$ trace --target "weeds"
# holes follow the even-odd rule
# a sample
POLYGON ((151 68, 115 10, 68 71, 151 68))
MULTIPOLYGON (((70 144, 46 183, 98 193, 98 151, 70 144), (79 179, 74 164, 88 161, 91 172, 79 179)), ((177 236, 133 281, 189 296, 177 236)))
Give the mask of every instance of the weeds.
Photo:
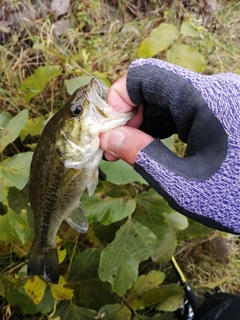
MULTIPOLYGON (((214 13, 207 9, 200 6, 198 1, 173 1, 172 6, 167 5, 172 1, 143 1, 139 0, 105 1, 86 0, 79 2, 72 1, 67 13, 57 17, 50 9, 50 2, 43 1, 44 11, 33 1, 4 0, 0 9, 0 20, 9 21, 9 24, 0 24, 0 111, 8 111, 15 116, 25 109, 29 110, 30 118, 44 118, 59 109, 66 100, 68 95, 63 81, 74 76, 65 68, 67 56, 88 71, 96 75, 103 74, 111 83, 125 73, 130 62, 138 57, 137 50, 142 40, 149 36, 152 30, 163 22, 174 24, 179 30, 183 21, 191 21, 192 25, 201 31, 201 37, 196 39, 182 36, 176 41, 190 45, 198 49, 204 56, 206 60, 206 67, 203 73, 210 74, 221 72, 240 72, 239 19, 239 10, 240 4, 233 1, 222 0, 218 2, 218 7, 214 13), (25 79, 34 73, 39 66, 60 65, 63 71, 62 75, 52 79, 40 94, 32 98, 27 105, 24 99, 24 93, 19 90, 25 79), (62 29, 58 26, 61 21, 62 29)), ((233 253, 227 266, 220 263, 209 253, 202 249, 202 242, 208 239, 204 233, 194 235, 195 241, 178 237, 177 259, 192 285, 202 287, 209 286, 199 290, 200 294, 217 290, 232 292, 239 292, 239 284, 235 276, 240 269, 237 239, 233 238, 232 243, 233 253), (217 283, 217 288, 209 285, 213 283, 217 283), (227 279, 224 283, 219 280, 227 279)), ((88 242, 83 238, 78 238, 64 224, 59 233, 69 239, 63 244, 68 249, 70 264, 80 249, 85 248, 91 243, 99 249, 105 241, 106 233, 112 239, 119 226, 119 222, 111 228, 96 225, 90 230, 88 242), (97 242, 96 233, 102 241, 97 242)), ((14 248, 1 242, 0 256, 0 264, 4 273, 12 273, 22 267, 26 253, 21 253, 22 248, 14 248)), ((7 300, 2 300, 4 319, 17 319, 24 318, 23 314, 17 308, 13 309, 7 304, 7 300)), ((19 139, 2 153, 1 160, 21 151, 23 142, 19 139)), ((169 284, 171 281, 171 274, 168 264, 158 265, 148 261, 141 266, 144 270, 160 269, 169 275, 169 284)), ((174 146, 176 153, 184 154, 184 147, 176 138, 174 146)), ((166 60, 166 50, 155 56, 166 60)), ((29 139, 31 143, 37 142, 37 136, 29 139)), ((60 267, 65 270, 71 267, 64 264, 60 267)), ((4 212, 4 208, 0 206, 1 216, 4 212)))

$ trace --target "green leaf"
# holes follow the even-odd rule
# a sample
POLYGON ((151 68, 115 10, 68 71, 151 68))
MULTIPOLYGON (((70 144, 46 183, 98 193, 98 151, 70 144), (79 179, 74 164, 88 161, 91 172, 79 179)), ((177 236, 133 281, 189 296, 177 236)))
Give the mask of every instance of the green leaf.
POLYGON ((72 95, 77 89, 85 85, 89 84, 92 78, 89 76, 79 76, 74 78, 65 80, 65 84, 67 89, 68 94, 72 95))
POLYGON ((43 66, 39 67, 35 70, 34 74, 28 77, 23 83, 20 89, 22 91, 27 91, 25 95, 25 102, 28 103, 32 97, 33 97, 41 92, 49 81, 54 78, 61 74, 61 70, 59 65, 54 65, 52 66, 43 66))
POLYGON ((116 299, 111 290, 111 285, 108 283, 104 283, 100 280, 98 275, 98 271, 100 256, 100 251, 93 249, 85 249, 82 253, 78 254, 73 263, 70 269, 68 276, 68 281, 74 290, 75 294, 75 303, 79 306, 90 308, 98 309, 108 301, 108 303, 115 303, 116 299))
POLYGON ((19 307, 25 314, 35 314, 39 312, 46 314, 50 312, 53 308, 54 304, 54 300, 51 295, 50 291, 48 287, 46 289, 45 294, 41 302, 37 305, 35 304, 26 292, 24 288, 25 278, 26 280, 26 274, 20 277, 15 275, 0 275, 0 286, 4 292, 4 296, 8 298, 9 303, 13 306, 19 307))
POLYGON ((189 224, 188 223, 188 219, 184 216, 181 214, 177 212, 172 212, 167 215, 167 218, 170 224, 174 229, 179 230, 183 230, 187 228, 189 224))
MULTIPOLYGON (((53 297, 52 296, 49 286, 48 286, 45 291, 45 292, 44 296, 42 300, 37 306, 37 310, 38 314, 39 312, 43 314, 47 314, 52 310, 53 310, 54 305, 55 301, 53 297)), ((26 311, 25 313, 27 313, 26 311)), ((22 289, 23 291, 23 288, 22 289)))
POLYGON ((187 240, 195 238, 201 238, 214 232, 215 230, 211 228, 205 226, 191 219, 189 219, 188 222, 189 222, 189 226, 185 229, 181 231, 178 232, 178 239, 181 241, 187 240))
POLYGON ((4 111, 0 113, 0 132, 7 126, 9 122, 13 117, 9 112, 6 112, 4 111))
POLYGON ((143 40, 140 45, 137 52, 138 56, 138 57, 149 58, 166 49, 171 45, 172 45, 179 35, 178 31, 174 25, 165 23, 161 23, 157 28, 153 29, 149 37, 143 40))
MULTIPOLYGON (((89 231, 90 229, 92 230, 92 234, 90 234, 94 237, 97 237, 97 240, 95 241, 99 241, 102 245, 105 245, 113 241, 115 237, 117 230, 126 222, 127 218, 124 219, 119 221, 118 221, 107 226, 103 225, 99 222, 96 222, 90 226, 89 231)), ((90 240, 89 236, 89 232, 88 235, 88 239, 90 240)), ((93 238, 93 243, 95 243, 95 242, 93 238)))
POLYGON ((20 308, 24 313, 29 314, 34 314, 38 312, 37 308, 33 301, 31 299, 27 294, 24 289, 24 287, 16 288, 18 287, 14 286, 12 291, 11 292, 11 296, 9 297, 9 301, 12 305, 20 308))
POLYGON ((140 295, 144 293, 145 292, 149 291, 153 288, 155 288, 159 286, 163 281, 165 278, 165 274, 159 271, 155 270, 151 270, 148 274, 139 276, 137 280, 133 285, 133 286, 130 291, 128 298, 130 300, 138 295, 140 295))
MULTIPOLYGON (((24 210, 24 207, 20 214, 16 214, 8 205, 8 196, 9 188, 13 186, 21 190, 26 184, 28 180, 29 172, 29 168, 32 156, 31 152, 16 155, 0 163, 0 202, 1 202, 8 207, 8 211, 5 215, 0 215, 0 241, 8 243, 12 241, 19 242, 23 244, 29 239, 30 235, 30 231, 28 226, 27 215, 28 209, 24 210)), ((22 206, 22 202, 19 203, 19 207, 22 206)))
POLYGON ((97 310, 107 303, 105 302, 112 303, 116 303, 117 299, 116 295, 112 292, 111 285, 107 282, 103 282, 99 279, 95 279, 97 280, 90 280, 82 281, 73 284, 74 293, 74 300, 75 304, 81 307, 97 310))
POLYGON ((169 137, 161 140, 161 141, 168 149, 172 150, 174 141, 174 135, 173 135, 169 137))
POLYGON ((122 304, 109 304, 105 305, 99 310, 98 315, 98 319, 111 320, 130 320, 131 318, 131 312, 129 308, 126 305, 122 304))
POLYGON ((165 309, 170 308, 168 301, 172 301, 172 311, 176 310, 177 309, 184 298, 184 292, 181 286, 180 286, 176 284, 172 284, 168 285, 162 285, 157 288, 152 288, 151 290, 144 292, 140 295, 139 294, 138 299, 134 298, 131 303, 131 307, 135 310, 141 310, 147 307, 149 307, 156 304, 159 304, 158 308, 161 310, 165 309), (165 302, 165 307, 164 305, 165 302))
POLYGON ((143 225, 151 230, 155 234, 157 238, 157 242, 153 251, 152 258, 155 261, 161 262, 165 262, 169 261, 174 253, 177 243, 175 230, 171 224, 171 220, 168 220, 168 216, 176 212, 173 209, 169 207, 168 203, 161 197, 151 188, 149 191, 142 193, 139 197, 137 201, 138 204, 134 218, 143 225))
MULTIPOLYGON (((25 215, 26 213, 27 220, 27 224, 25 229, 26 239, 26 249, 28 252, 29 248, 30 241, 31 243, 33 239, 34 227, 34 214, 29 202, 29 198, 27 192, 27 188, 22 191, 18 189, 15 187, 11 187, 8 194, 8 198, 9 208, 13 210, 15 214, 20 215, 21 213, 24 218, 24 222, 25 220, 25 215)), ((20 253, 19 251, 18 254, 20 253)))
POLYGON ((0 163, 0 202, 7 206, 7 201, 8 189, 13 186, 17 187, 18 189, 22 189, 26 184, 28 180, 29 176, 29 170, 33 152, 25 152, 27 153, 18 154, 0 163))
POLYGON ((115 184, 125 184, 133 182, 139 182, 144 184, 148 184, 147 183, 132 167, 122 160, 120 160, 113 162, 101 161, 100 166, 101 170, 107 175, 107 181, 111 182, 115 184))
MULTIPOLYGON (((77 89, 88 84, 92 79, 93 78, 87 75, 83 75, 81 76, 65 80, 65 85, 67 89, 68 94, 72 95, 77 89)), ((95 73, 94 75, 99 81, 99 82, 104 84, 105 85, 110 86, 110 82, 109 81, 106 77, 106 74, 102 73, 95 73)), ((81 72, 83 72, 82 70, 81 72)))
POLYGON ((75 282, 84 280, 88 280, 99 279, 98 274, 97 272, 99 264, 100 256, 100 251, 95 249, 86 249, 81 253, 77 255, 72 264, 68 274, 68 282, 75 282))
POLYGON ((155 262, 167 262, 170 260, 174 253, 177 246, 177 243, 176 234, 172 229, 168 229, 168 230, 164 235, 162 239, 158 239, 157 243, 153 251, 152 256, 152 260, 155 262))
POLYGON ((33 214, 33 212, 29 202, 29 198, 27 192, 27 190, 19 190, 19 189, 15 187, 10 187, 8 193, 8 200, 9 206, 15 213, 20 214, 23 212, 26 212, 30 214, 33 214))
POLYGON ((198 37, 200 36, 200 32, 189 22, 191 21, 184 21, 181 26, 180 31, 180 33, 186 36, 194 37, 198 37))
POLYGON ((27 217, 26 212, 24 212, 20 214, 16 214, 10 209, 9 209, 7 214, 6 214, 2 216, 0 214, 0 241, 7 243, 14 242, 24 244, 29 240, 30 236, 30 231, 28 225, 27 217))
POLYGON ((96 319, 97 315, 97 313, 96 311, 83 308, 79 307, 68 302, 62 302, 57 308, 57 310, 55 314, 54 315, 55 318, 58 317, 62 320, 70 320, 68 319, 75 320, 91 320, 96 319))
POLYGON ((165 274, 159 271, 153 270, 151 270, 147 275, 143 275, 139 276, 137 280, 134 284, 130 291, 127 301, 128 306, 134 310, 136 310, 136 306, 140 307, 139 306, 139 300, 143 294, 148 292, 152 290, 153 288, 157 288, 163 281, 165 277, 165 274))
POLYGON ((19 135, 20 131, 25 125, 27 121, 28 117, 28 111, 26 110, 22 110, 17 116, 13 117, 13 118, 8 115, 5 113, 3 113, 3 117, 1 114, 1 121, 0 130, 3 126, 4 129, 0 131, 0 152, 2 152, 6 146, 15 140, 19 135))
POLYGON ((107 246, 101 253, 100 263, 98 272, 101 280, 110 282, 112 285, 112 290, 121 296, 129 289, 137 278, 138 272, 138 266, 140 262, 149 258, 156 242, 156 237, 152 232, 133 219, 129 219, 117 232, 114 241, 107 246))
POLYGON ((171 284, 163 288, 165 292, 163 292, 167 295, 165 298, 156 308, 157 310, 167 312, 172 312, 177 310, 182 302, 184 301, 184 293, 181 287, 177 285, 173 284, 171 284))
POLYGON ((35 136, 40 135, 42 128, 44 120, 44 118, 30 118, 26 123, 26 124, 21 131, 19 135, 21 139, 22 140, 23 140, 30 134, 31 136, 35 136))
POLYGON ((99 184, 99 185, 93 195, 89 197, 86 192, 84 194, 81 199, 82 204, 87 216, 89 223, 92 223, 96 221, 100 221, 104 225, 108 225, 114 222, 121 220, 127 216, 133 213, 136 207, 136 203, 134 199, 132 199, 129 195, 123 194, 116 197, 109 197, 104 190, 104 184, 99 184))
POLYGON ((205 59, 203 55, 193 47, 183 44, 174 44, 167 52, 167 58, 169 62, 196 72, 203 72, 204 69, 206 65, 205 59))

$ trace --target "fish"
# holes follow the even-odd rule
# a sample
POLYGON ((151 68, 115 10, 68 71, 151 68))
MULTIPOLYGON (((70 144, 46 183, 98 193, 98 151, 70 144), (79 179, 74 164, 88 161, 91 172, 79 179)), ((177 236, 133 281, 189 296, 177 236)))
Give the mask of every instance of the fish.
POLYGON ((98 167, 104 151, 100 148, 99 134, 126 123, 133 115, 132 111, 124 113, 116 112, 106 103, 107 87, 92 79, 90 83, 76 90, 61 109, 55 113, 46 125, 40 137, 32 158, 28 186, 29 200, 34 213, 34 237, 28 262, 28 276, 35 275, 42 276, 51 283, 57 284, 59 280, 59 266, 56 236, 61 223, 64 219, 78 232, 85 233, 88 228, 88 221, 80 203, 80 199, 85 189, 92 195, 98 183, 98 167))

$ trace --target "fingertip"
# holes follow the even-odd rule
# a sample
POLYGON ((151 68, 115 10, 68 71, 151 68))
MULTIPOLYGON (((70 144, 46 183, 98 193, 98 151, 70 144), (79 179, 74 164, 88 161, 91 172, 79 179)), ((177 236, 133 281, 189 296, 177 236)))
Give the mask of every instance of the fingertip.
POLYGON ((103 155, 103 160, 112 162, 115 161, 119 160, 119 158, 110 153, 106 151, 105 151, 103 155))

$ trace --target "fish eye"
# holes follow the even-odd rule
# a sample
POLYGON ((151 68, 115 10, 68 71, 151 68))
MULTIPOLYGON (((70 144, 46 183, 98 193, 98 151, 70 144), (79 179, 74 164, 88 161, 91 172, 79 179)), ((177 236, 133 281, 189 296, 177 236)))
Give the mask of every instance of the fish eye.
POLYGON ((77 104, 75 104, 71 106, 69 112, 71 117, 75 117, 79 116, 82 112, 83 109, 81 105, 77 104))

